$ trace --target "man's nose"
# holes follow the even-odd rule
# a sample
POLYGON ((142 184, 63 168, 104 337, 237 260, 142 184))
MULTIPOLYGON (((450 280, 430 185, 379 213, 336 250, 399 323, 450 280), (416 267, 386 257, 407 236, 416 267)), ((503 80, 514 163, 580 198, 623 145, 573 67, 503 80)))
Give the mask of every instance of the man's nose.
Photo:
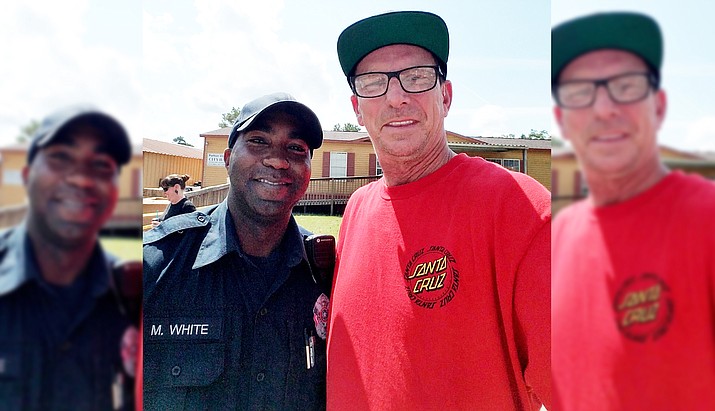
POLYGON ((409 100, 409 94, 402 87, 398 78, 394 77, 389 79, 387 92, 386 93, 386 100, 390 105, 394 107, 398 107, 405 103, 409 100))
POLYGON ((619 104, 614 101, 611 97, 605 85, 600 85, 596 88, 594 98, 593 109, 597 116, 602 117, 608 117, 614 114, 618 108, 619 104))
POLYGON ((287 169, 291 166, 285 154, 280 150, 274 150, 262 160, 263 166, 270 167, 276 169, 287 169))
POLYGON ((90 165, 80 164, 75 164, 73 168, 67 171, 66 176, 66 180, 70 183, 79 187, 90 187, 95 185, 97 176, 95 174, 90 165))

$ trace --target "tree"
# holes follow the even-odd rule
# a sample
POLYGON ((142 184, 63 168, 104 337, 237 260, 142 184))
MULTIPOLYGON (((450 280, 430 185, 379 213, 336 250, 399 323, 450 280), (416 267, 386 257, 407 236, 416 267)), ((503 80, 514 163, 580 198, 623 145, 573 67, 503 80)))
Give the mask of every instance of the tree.
POLYGON ((340 123, 336 124, 335 124, 332 131, 337 131, 354 132, 358 132, 360 131, 360 127, 361 126, 350 123, 344 123, 342 126, 340 123))
POLYGON ((526 136, 522 134, 521 138, 536 139, 551 139, 551 137, 548 132, 549 131, 545 130, 538 131, 534 129, 531 129, 530 133, 526 136))
POLYGON ((240 114, 240 109, 232 107, 230 111, 227 113, 222 114, 222 120, 218 124, 219 128, 231 127, 239 116, 240 114))
POLYGON ((173 140, 174 143, 187 146, 194 147, 193 145, 187 142, 183 136, 177 136, 179 137, 175 137, 173 140))
POLYGON ((30 141, 32 137, 39 128, 41 123, 33 119, 27 124, 21 128, 21 133, 17 137, 17 141, 21 143, 28 142, 30 141))
POLYGON ((508 134, 502 134, 501 137, 504 138, 515 138, 515 135, 512 133, 508 134))

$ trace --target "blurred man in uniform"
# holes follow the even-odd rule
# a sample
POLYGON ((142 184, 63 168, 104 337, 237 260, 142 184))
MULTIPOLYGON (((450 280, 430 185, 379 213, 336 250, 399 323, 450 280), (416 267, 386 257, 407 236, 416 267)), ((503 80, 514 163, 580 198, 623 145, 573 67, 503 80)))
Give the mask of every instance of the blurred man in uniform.
POLYGON ((310 179, 312 150, 321 146, 323 133, 317 116, 307 107, 283 92, 261 97, 245 105, 231 131, 224 157, 230 181, 227 198, 212 209, 175 216, 145 234, 144 243, 145 302, 144 319, 144 406, 145 410, 252 409, 308 410, 325 408, 325 346, 328 300, 307 259, 301 232, 290 212, 306 190, 310 179))
POLYGON ((125 279, 114 274, 116 258, 104 252, 98 240, 99 230, 110 217, 117 202, 119 168, 130 160, 131 150, 127 133, 115 119, 91 107, 71 107, 47 116, 30 142, 27 165, 22 169, 22 178, 28 193, 28 211, 25 220, 18 226, 0 233, 0 410, 91 410, 132 409, 131 382, 134 371, 137 332, 131 321, 122 293, 118 286, 125 279))
POLYGON ((553 224, 552 341, 555 409, 560 410, 715 410, 715 228, 715 184, 699 176, 669 170, 661 160, 656 136, 666 114, 666 93, 660 88, 663 45, 660 27, 651 17, 637 13, 618 12, 589 15, 565 22, 552 30, 552 90, 556 105, 554 112, 564 138, 571 143, 590 191, 587 198, 561 211, 553 224))

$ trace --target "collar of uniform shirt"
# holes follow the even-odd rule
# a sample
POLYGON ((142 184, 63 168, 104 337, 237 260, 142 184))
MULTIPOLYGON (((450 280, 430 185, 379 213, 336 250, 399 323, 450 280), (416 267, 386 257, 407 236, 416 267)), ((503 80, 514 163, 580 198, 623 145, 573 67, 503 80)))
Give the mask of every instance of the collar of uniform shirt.
MULTIPOLYGON (((232 217, 228 210, 227 202, 225 200, 211 213, 208 231, 202 242, 193 265, 191 269, 197 269, 217 261, 225 255, 234 251, 243 257, 244 253, 241 249, 232 217)), ((307 258, 302 242, 302 236, 292 215, 280 246, 286 251, 285 262, 290 267, 296 266, 302 260, 307 258)))
MULTIPOLYGON (((7 249, 5 258, 0 263, 0 296, 16 289, 28 281, 36 281, 42 286, 47 285, 42 279, 36 256, 26 228, 26 220, 19 225, 13 228, 4 245, 7 249)), ((90 276, 89 280, 91 285, 92 297, 98 297, 104 294, 110 287, 111 264, 114 262, 115 258, 105 253, 98 242, 83 272, 90 276)))

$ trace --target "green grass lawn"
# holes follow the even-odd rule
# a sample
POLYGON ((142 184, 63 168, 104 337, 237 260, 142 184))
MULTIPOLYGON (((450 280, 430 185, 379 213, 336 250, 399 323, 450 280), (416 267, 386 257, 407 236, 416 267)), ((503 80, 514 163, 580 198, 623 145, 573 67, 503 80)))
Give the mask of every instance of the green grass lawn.
POLYGON ((123 260, 142 260, 142 238, 111 237, 101 237, 100 240, 102 245, 105 250, 123 260))
POLYGON ((337 240, 339 228, 342 218, 341 216, 332 216, 312 215, 294 214, 296 220, 299 225, 312 232, 315 234, 332 234, 337 240))

